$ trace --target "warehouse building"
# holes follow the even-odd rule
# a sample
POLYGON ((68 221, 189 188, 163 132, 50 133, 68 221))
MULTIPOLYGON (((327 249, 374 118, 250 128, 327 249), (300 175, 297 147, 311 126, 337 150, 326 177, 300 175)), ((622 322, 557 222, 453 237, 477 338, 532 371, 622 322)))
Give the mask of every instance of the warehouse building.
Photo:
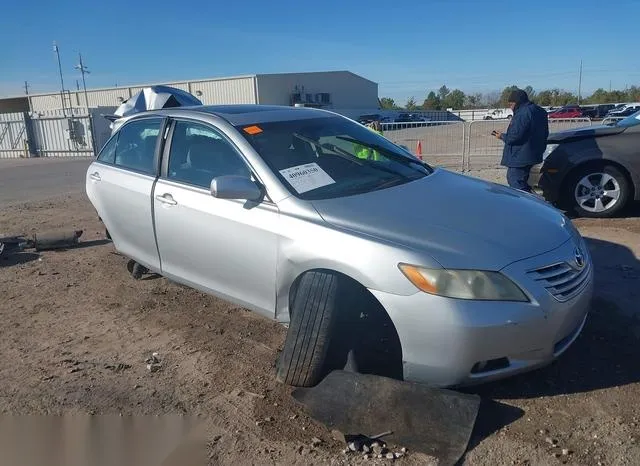
POLYGON ((95 89, 88 89, 86 94, 81 90, 28 95, 29 96, 0 99, 0 113, 12 111, 27 111, 38 112, 68 108, 81 108, 116 107, 143 88, 156 84, 163 84, 184 90, 199 98, 205 105, 222 104, 265 104, 295 106, 308 106, 338 111, 350 115, 378 109, 378 84, 348 71, 329 71, 325 72, 267 74, 197 80, 95 89))

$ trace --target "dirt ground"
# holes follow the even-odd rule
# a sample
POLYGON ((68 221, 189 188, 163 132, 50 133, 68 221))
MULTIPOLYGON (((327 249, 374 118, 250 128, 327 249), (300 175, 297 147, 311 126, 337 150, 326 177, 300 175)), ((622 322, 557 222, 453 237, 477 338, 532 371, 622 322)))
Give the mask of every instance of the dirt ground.
MULTIPOLYGON (((0 258, 0 412, 18 414, 108 413, 137 414, 185 413, 201 416, 208 426, 210 464, 388 464, 390 460, 364 460, 360 455, 346 456, 326 428, 310 419, 289 395, 290 389, 274 381, 274 363, 287 331, 275 323, 214 298, 157 277, 136 281, 126 271, 126 259, 115 253, 84 194, 72 194, 65 197, 6 206, 0 211, 0 232, 23 235, 53 229, 83 229, 82 247, 59 252, 25 253, 0 258), (158 351, 162 370, 150 373, 144 361, 158 351), (318 447, 310 446, 313 436, 324 440, 318 447)), ((464 465, 558 464, 593 465, 640 465, 640 220, 634 212, 630 218, 605 221, 576 220, 576 224, 588 239, 596 264, 597 296, 584 333, 561 359, 548 368, 469 391, 512 407, 505 412, 483 407, 464 465)), ((395 462, 402 465, 425 464, 427 458, 411 453, 395 462)))

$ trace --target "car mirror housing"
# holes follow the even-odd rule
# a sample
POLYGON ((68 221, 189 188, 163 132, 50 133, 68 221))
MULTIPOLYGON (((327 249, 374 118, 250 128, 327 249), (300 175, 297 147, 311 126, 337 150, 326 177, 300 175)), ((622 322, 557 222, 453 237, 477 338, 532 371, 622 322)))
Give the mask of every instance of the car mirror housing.
POLYGON ((232 175, 227 175, 214 178, 210 186, 211 196, 221 199, 238 199, 252 201, 259 201, 263 195, 262 189, 253 181, 249 177, 232 175))

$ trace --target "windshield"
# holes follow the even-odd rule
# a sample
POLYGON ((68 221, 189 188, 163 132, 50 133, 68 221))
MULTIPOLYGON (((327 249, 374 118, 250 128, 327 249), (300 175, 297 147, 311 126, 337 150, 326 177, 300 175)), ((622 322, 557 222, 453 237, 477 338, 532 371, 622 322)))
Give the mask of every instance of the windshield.
POLYGON ((295 197, 307 200, 318 200, 365 193, 406 183, 425 177, 433 171, 431 167, 367 127, 340 117, 323 117, 317 118, 243 125, 237 128, 295 197))

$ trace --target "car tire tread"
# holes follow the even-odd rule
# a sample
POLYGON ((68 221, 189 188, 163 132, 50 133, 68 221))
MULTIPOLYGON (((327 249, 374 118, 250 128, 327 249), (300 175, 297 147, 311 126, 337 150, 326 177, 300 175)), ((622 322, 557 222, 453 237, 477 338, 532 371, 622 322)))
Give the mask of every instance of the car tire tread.
POLYGON ((301 278, 293 300, 291 320, 284 347, 278 362, 277 379, 281 382, 294 386, 308 387, 317 384, 322 377, 333 326, 335 322, 337 311, 336 307, 337 301, 339 278, 336 273, 314 271, 307 273, 301 278))

